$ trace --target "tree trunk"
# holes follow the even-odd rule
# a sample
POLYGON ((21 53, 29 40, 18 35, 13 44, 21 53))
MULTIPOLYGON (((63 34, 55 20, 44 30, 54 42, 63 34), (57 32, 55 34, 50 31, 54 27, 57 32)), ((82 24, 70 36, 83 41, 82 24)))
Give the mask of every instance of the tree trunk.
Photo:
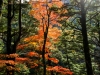
POLYGON ((8 18, 7 27, 7 54, 11 54, 11 0, 8 0, 8 13, 7 20, 8 18))
POLYGON ((81 22, 82 30, 83 42, 84 52, 85 56, 85 60, 87 72, 87 75, 93 75, 93 72, 92 67, 90 54, 89 50, 88 39, 87 35, 86 22, 86 13, 84 5, 85 5, 84 0, 81 0, 81 22))
POLYGON ((44 42, 42 50, 42 52, 43 64, 44 65, 43 68, 43 75, 46 75, 46 65, 45 54, 45 50, 47 38, 49 26, 49 16, 48 19, 48 24, 44 33, 44 42))
POLYGON ((1 15, 2 8, 3 0, 0 0, 0 17, 1 15))
MULTIPOLYGON (((7 53, 8 55, 12 54, 11 45, 11 22, 12 18, 11 11, 12 13, 11 6, 12 8, 11 4, 11 0, 8 0, 8 12, 7 16, 8 14, 7 18, 8 22, 7 23, 7 44, 6 42, 7 53)), ((7 68, 7 75, 14 75, 14 71, 9 71, 7 68)), ((8 63, 9 64, 6 64, 8 68, 10 66, 14 67, 8 63)), ((7 61, 11 60, 11 58, 7 58, 7 61)))
POLYGON ((43 68, 43 75, 46 75, 46 65, 45 54, 45 50, 46 44, 48 33, 49 26, 50 24, 49 25, 50 17, 50 12, 48 12, 48 5, 47 0, 46 0, 46 4, 47 4, 46 8, 47 12, 47 19, 48 17, 47 22, 46 28, 44 32, 44 40, 43 44, 42 53, 43 65, 44 65, 43 68))

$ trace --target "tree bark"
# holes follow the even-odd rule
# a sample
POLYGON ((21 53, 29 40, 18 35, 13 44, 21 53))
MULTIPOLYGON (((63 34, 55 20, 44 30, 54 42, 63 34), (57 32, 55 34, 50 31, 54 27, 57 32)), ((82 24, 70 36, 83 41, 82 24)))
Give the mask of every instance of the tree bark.
POLYGON ((7 20, 8 18, 7 27, 7 54, 11 54, 11 0, 8 0, 8 13, 7 20))
MULTIPOLYGON (((11 34, 12 30, 11 31, 12 27, 11 29, 11 23, 12 19, 14 16, 14 3, 15 2, 11 3, 13 1, 9 0, 8 1, 8 12, 7 16, 8 14, 7 18, 8 22, 7 23, 7 40, 6 44, 7 54, 9 55, 15 53, 16 53, 16 47, 19 41, 20 41, 21 31, 21 0, 19 2, 19 20, 18 18, 19 22, 19 25, 18 38, 14 40, 16 41, 12 42, 15 44, 13 45, 11 44, 12 40, 12 37, 15 37, 11 35, 13 34, 11 34), (13 11, 12 8, 12 4, 13 6, 13 11)), ((7 69, 7 75, 14 75, 14 70, 10 71, 7 69)), ((14 62, 15 58, 7 58, 7 62, 9 60, 13 60, 14 62)), ((14 65, 6 64, 8 66, 13 66, 11 67, 15 68, 14 65)))
POLYGON ((2 8, 3 0, 0 0, 0 16, 1 14, 2 8))
POLYGON ((87 72, 87 75, 93 75, 93 73, 91 61, 90 52, 89 53, 90 49, 89 51, 89 46, 87 34, 86 23, 86 13, 84 5, 85 5, 84 0, 81 0, 81 23, 82 29, 83 43, 84 50, 85 60, 87 72))
MULTIPOLYGON (((11 13, 12 11, 11 6, 12 8, 11 1, 12 0, 8 0, 8 8, 7 21, 8 21, 7 24, 7 38, 6 47, 7 53, 8 55, 12 54, 11 45, 11 23, 12 17, 11 13)), ((9 71, 7 68, 6 72, 7 70, 7 75, 14 75, 14 71, 9 71)), ((6 63, 7 67, 12 66, 13 68, 13 66, 9 64, 7 64, 6 63)), ((7 62, 9 60, 11 60, 11 58, 7 58, 7 62)))
POLYGON ((42 53, 43 65, 44 65, 43 68, 43 75, 46 75, 46 65, 45 54, 45 50, 46 44, 48 33, 49 26, 50 24, 49 25, 50 17, 50 12, 48 10, 48 4, 47 0, 46 0, 46 4, 47 4, 46 8, 47 12, 47 23, 46 28, 44 32, 44 40, 43 44, 42 53))
POLYGON ((44 33, 44 42, 42 50, 42 52, 43 64, 44 65, 43 68, 43 75, 46 75, 46 68, 45 55, 45 49, 47 38, 49 26, 49 14, 48 16, 48 23, 46 29, 44 33))

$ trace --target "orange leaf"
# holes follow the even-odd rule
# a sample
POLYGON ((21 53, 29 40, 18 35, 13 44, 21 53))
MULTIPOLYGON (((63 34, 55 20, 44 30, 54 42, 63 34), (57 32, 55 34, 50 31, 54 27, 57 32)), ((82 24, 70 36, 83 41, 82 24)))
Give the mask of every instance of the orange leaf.
POLYGON ((48 58, 48 60, 52 60, 51 61, 57 64, 59 61, 58 59, 54 58, 48 58))
POLYGON ((25 62, 29 60, 29 58, 24 58, 18 57, 20 58, 16 58, 15 61, 20 62, 25 62))
POLYGON ((28 51, 27 56, 31 57, 36 56, 34 57, 39 57, 39 54, 35 52, 29 52, 28 51))

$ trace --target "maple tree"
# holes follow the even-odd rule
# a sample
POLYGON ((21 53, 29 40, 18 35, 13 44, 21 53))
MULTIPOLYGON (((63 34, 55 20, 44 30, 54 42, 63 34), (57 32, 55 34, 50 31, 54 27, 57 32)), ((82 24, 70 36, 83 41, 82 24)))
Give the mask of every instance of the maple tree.
MULTIPOLYGON (((66 71, 65 70, 67 69, 59 66, 52 67, 54 66, 50 65, 51 63, 52 62, 56 64, 58 64, 59 60, 56 58, 54 58, 49 55, 53 54, 49 51, 53 49, 55 43, 57 43, 60 35, 61 35, 61 30, 59 29, 61 25, 56 21, 59 20, 60 17, 59 14, 49 9, 53 7, 59 8, 63 5, 62 1, 58 0, 54 1, 56 0, 49 1, 49 2, 46 0, 39 1, 41 0, 37 1, 30 1, 30 5, 31 4, 33 9, 31 10, 29 14, 32 16, 33 16, 38 20, 39 20, 40 23, 38 27, 38 33, 32 36, 25 38, 24 41, 26 44, 22 45, 19 44, 17 48, 17 49, 21 50, 26 47, 30 48, 29 47, 30 45, 31 49, 33 48, 34 50, 29 51, 27 54, 27 55, 30 59, 30 57, 35 57, 34 59, 36 60, 34 60, 30 61, 30 67, 32 68, 39 67, 37 66, 42 65, 43 67, 43 75, 46 75, 46 70, 50 71, 52 72, 52 71, 60 73, 72 75, 72 72, 70 70, 66 71), (46 66, 52 66, 51 70, 49 69, 51 68, 46 68, 46 66), (46 64, 46 61, 50 61, 49 64, 46 64), (42 63, 39 61, 42 57, 42 63), (58 70, 54 70, 54 68, 57 69, 58 69, 58 70), (38 58, 38 60, 35 59, 36 58, 38 58), (60 71, 62 69, 64 70, 60 71)), ((17 60, 21 60, 23 59, 19 59, 17 60)))

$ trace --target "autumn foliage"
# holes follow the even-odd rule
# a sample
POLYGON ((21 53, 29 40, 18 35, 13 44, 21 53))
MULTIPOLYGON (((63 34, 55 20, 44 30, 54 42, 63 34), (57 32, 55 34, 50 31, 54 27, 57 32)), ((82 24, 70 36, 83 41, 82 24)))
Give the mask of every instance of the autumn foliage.
POLYGON ((53 71, 66 75, 72 75, 73 74, 69 69, 65 68, 64 68, 61 66, 57 66, 53 67, 49 66, 47 68, 48 71, 53 71))
MULTIPOLYGON (((30 15, 34 17, 38 20, 40 24, 38 26, 38 31, 35 35, 28 37, 23 40, 24 44, 20 44, 17 46, 17 50, 21 50, 21 51, 25 49, 29 49, 28 50, 24 57, 17 57, 16 60, 18 62, 26 62, 30 68, 34 68, 34 69, 40 66, 42 67, 44 65, 41 61, 41 60, 43 57, 42 53, 43 51, 44 50, 44 55, 46 63, 47 61, 51 61, 51 63, 54 63, 56 65, 58 64, 59 60, 56 58, 51 57, 52 54, 51 51, 52 50, 55 48, 54 44, 58 42, 59 38, 59 37, 61 34, 60 26, 62 26, 56 21, 58 21, 60 17, 59 14, 54 12, 55 11, 50 10, 51 7, 55 7, 59 8, 63 5, 62 1, 58 0, 53 0, 48 2, 47 0, 39 0, 37 1, 30 1, 31 7, 32 5, 32 9, 29 13, 30 15), (43 49, 43 45, 45 44, 45 48, 43 49), (43 40, 46 40, 46 44, 45 42, 44 44, 45 41, 43 40)), ((72 72, 68 69, 61 67, 63 66, 51 66, 48 64, 45 65, 47 66, 46 70, 52 72, 50 71, 60 73, 64 75, 72 75, 72 72)))

